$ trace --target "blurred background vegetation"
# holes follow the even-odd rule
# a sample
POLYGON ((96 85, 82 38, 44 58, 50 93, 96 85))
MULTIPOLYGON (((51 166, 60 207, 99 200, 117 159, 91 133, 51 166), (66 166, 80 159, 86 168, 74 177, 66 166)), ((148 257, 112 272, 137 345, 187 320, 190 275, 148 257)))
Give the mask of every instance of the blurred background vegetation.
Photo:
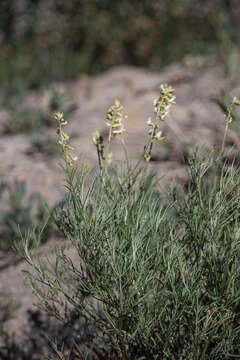
POLYGON ((8 90, 9 97, 12 93, 37 88, 52 81, 71 79, 82 73, 94 74, 107 69, 113 65, 128 64, 136 66, 146 66, 154 70, 159 70, 164 65, 181 60, 187 54, 217 54, 224 59, 228 55, 238 46, 238 32, 240 21, 240 0, 158 0, 124 0, 118 1, 104 0, 0 0, 0 86, 8 90))

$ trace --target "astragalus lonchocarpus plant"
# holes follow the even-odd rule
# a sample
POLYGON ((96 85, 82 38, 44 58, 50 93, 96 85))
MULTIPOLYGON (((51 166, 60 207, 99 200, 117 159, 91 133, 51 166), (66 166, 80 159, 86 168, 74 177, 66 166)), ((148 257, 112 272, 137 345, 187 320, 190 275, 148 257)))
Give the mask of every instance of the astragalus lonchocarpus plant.
MULTIPOLYGON (((56 250, 56 261, 47 261, 47 266, 33 257, 25 238, 25 257, 34 270, 27 273, 29 281, 42 306, 46 311, 75 329, 76 318, 80 324, 83 318, 92 330, 88 340, 83 343, 79 330, 71 356, 67 357, 56 349, 57 359, 199 359, 232 359, 240 357, 240 202, 240 171, 236 164, 223 163, 222 159, 227 131, 231 118, 231 106, 226 116, 226 129, 218 158, 211 155, 201 160, 195 155, 189 160, 190 178, 188 191, 183 199, 174 194, 166 200, 159 193, 152 177, 147 174, 146 166, 151 158, 153 142, 164 140, 159 128, 175 98, 172 87, 161 85, 159 98, 154 101, 154 118, 147 121, 150 128, 148 140, 137 164, 132 167, 128 160, 123 137, 124 130, 122 108, 118 100, 107 112, 107 121, 110 131, 106 148, 97 129, 92 136, 98 154, 99 172, 91 177, 90 185, 86 168, 78 170, 72 166, 75 159, 71 154, 72 148, 68 144, 68 137, 61 128, 66 125, 61 112, 54 116, 58 123, 59 144, 63 150, 69 194, 55 213, 56 222, 79 256, 77 261, 68 256, 63 249, 56 250), (108 164, 112 158, 110 150, 111 141, 114 136, 120 136, 125 152, 125 163, 119 170, 109 171, 108 164), (142 160, 146 165, 141 167, 142 160)), ((232 105, 238 105, 238 100, 234 98, 232 105)))

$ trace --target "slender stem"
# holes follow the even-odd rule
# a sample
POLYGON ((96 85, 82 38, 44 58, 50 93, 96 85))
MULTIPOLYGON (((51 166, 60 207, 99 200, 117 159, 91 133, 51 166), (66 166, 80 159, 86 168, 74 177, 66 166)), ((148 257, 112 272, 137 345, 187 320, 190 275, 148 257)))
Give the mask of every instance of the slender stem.
MULTIPOLYGON (((153 138, 154 136, 154 131, 151 136, 149 138, 147 144, 144 149, 144 150, 140 156, 134 167, 130 170, 130 165, 129 167, 130 173, 129 171, 128 175, 125 180, 122 184, 123 186, 126 183, 136 170, 140 164, 144 159, 144 157, 147 153, 147 150, 150 145, 150 149, 152 149, 153 138)), ((155 131, 156 133, 156 130, 155 131)))
POLYGON ((102 167, 101 154, 99 148, 99 146, 97 146, 97 152, 98 158, 98 162, 100 170, 101 171, 102 171, 102 167))
POLYGON ((227 118, 224 134, 221 146, 221 149, 219 155, 217 159, 218 164, 219 166, 219 163, 222 157, 225 147, 226 139, 229 127, 229 118, 227 118))
POLYGON ((214 174, 213 181, 214 181, 213 186, 214 190, 216 189, 217 175, 217 170, 218 170, 220 166, 220 162, 222 158, 224 152, 226 141, 227 136, 230 122, 231 122, 231 117, 233 104, 232 102, 230 106, 227 110, 227 118, 224 132, 223 141, 222 139, 221 149, 218 156, 216 160, 216 165, 214 170, 214 174))
POLYGON ((122 146, 124 151, 125 159, 127 166, 128 172, 130 171, 130 167, 128 154, 124 139, 121 133, 121 140, 122 146))

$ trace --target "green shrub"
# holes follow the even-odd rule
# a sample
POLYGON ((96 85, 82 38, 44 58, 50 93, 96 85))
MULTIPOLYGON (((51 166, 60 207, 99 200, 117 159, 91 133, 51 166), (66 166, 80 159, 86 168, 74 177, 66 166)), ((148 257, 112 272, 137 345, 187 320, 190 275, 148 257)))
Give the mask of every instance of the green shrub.
MULTIPOLYGON (((28 246, 29 238, 25 238, 24 246, 26 259, 33 269, 28 272, 28 278, 44 309, 74 329, 74 320, 85 321, 92 330, 92 336, 83 345, 80 337, 68 359, 195 359, 233 359, 240 356, 240 308, 239 304, 240 288, 239 263, 240 259, 240 191, 239 185, 240 171, 236 164, 222 161, 225 142, 234 104, 240 104, 235 97, 226 112, 226 127, 221 148, 218 155, 211 154, 203 158, 199 158, 196 151, 188 161, 189 171, 189 186, 184 197, 180 197, 173 188, 169 194, 160 194, 157 182, 146 170, 154 143, 164 139, 158 128, 174 100, 173 89, 164 85, 161 89, 159 98, 154 101, 154 119, 148 119, 149 137, 138 162, 134 167, 129 162, 122 135, 124 130, 122 108, 117 100, 106 115, 109 134, 107 149, 99 132, 95 130, 92 136, 99 160, 99 172, 94 175, 85 169, 71 168, 76 159, 70 152, 74 149, 68 145, 68 137, 61 128, 67 124, 61 113, 57 113, 59 143, 63 151, 69 194, 63 202, 55 211, 55 219, 59 228, 71 243, 78 260, 70 258, 61 247, 56 252, 56 259, 45 262, 33 257, 28 246), (112 139, 117 136, 121 138, 126 158, 123 165, 109 170, 108 163, 113 159, 109 149, 112 139)), ((64 354, 56 348, 57 359, 66 359, 64 354)))
POLYGON ((66 117, 70 116, 75 110, 76 112, 77 107, 76 103, 72 102, 72 100, 67 96, 63 93, 58 91, 57 89, 53 88, 52 91, 51 97, 49 103, 49 108, 51 112, 57 112, 61 110, 63 111, 66 117))
POLYGON ((33 135, 31 148, 30 148, 26 154, 31 155, 35 153, 40 153, 44 154, 48 156, 53 156, 57 154, 58 152, 58 146, 56 142, 55 136, 42 134, 37 134, 37 133, 33 135))
POLYGON ((10 350, 10 342, 12 346, 9 334, 8 333, 5 328, 5 324, 9 319, 13 318, 16 311, 21 305, 20 303, 13 299, 12 295, 9 293, 4 293, 6 294, 1 293, 0 296, 0 359, 4 360, 7 359, 11 360, 11 356, 8 356, 11 351, 7 351, 10 350))
POLYGON ((32 228, 35 228, 36 233, 41 234, 42 240, 46 240, 50 233, 50 221, 44 229, 43 234, 41 230, 49 218, 49 211, 45 202, 40 194, 32 194, 28 201, 26 199, 26 185, 24 181, 15 180, 12 186, 6 183, 1 183, 0 195, 3 196, 5 190, 8 192, 7 200, 8 205, 8 209, 4 210, 1 209, 0 216, 0 250, 8 250, 12 249, 15 243, 19 243, 22 237, 29 233, 32 228))
MULTIPOLYGON (((15 102, 11 103, 11 97, 9 103, 5 104, 10 112, 10 119, 7 120, 4 125, 4 133, 11 134, 22 132, 29 134, 36 133, 39 137, 41 143, 41 136, 40 131, 45 127, 49 127, 54 126, 54 122, 49 117, 49 112, 55 112, 62 109, 68 118, 77 108, 77 104, 69 100, 67 96, 53 88, 49 101, 48 108, 49 108, 47 112, 42 111, 40 108, 24 108, 19 110, 20 105, 15 107, 15 102)), ((23 100, 20 95, 20 99, 15 99, 15 101, 23 100)))
POLYGON ((39 109, 29 109, 27 108, 20 111, 13 111, 10 120, 5 123, 4 128, 4 132, 7 134, 18 133, 20 132, 31 133, 38 130, 43 126, 47 126, 51 125, 51 123, 48 116, 45 114, 39 109))

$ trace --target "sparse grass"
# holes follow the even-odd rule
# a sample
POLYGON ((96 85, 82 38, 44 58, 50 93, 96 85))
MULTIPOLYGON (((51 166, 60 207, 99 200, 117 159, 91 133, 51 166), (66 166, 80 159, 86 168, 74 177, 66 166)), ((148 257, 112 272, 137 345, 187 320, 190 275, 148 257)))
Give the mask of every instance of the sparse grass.
POLYGON ((13 299, 10 293, 6 293, 8 294, 1 294, 0 297, 0 337, 3 333, 3 326, 5 322, 13 317, 15 312, 21 305, 21 304, 13 300, 13 299))
POLYGON ((26 154, 31 155, 35 153, 41 153, 48 156, 53 156, 57 154, 58 152, 58 146, 56 142, 56 140, 54 136, 41 134, 35 134, 37 135, 33 135, 33 138, 31 147, 26 154))
POLYGON ((76 109, 77 107, 75 103, 69 100, 67 96, 53 88, 51 96, 49 101, 48 110, 44 111, 39 108, 29 108, 23 107, 22 110, 20 105, 16 106, 15 102, 13 104, 10 102, 7 107, 9 114, 9 119, 5 123, 3 129, 4 133, 9 134, 13 134, 21 132, 28 134, 39 134, 42 128, 46 127, 50 127, 54 126, 54 122, 50 119, 49 114, 57 111, 62 110, 66 113, 66 116, 70 116, 76 109))
POLYGON ((4 133, 8 134, 12 134, 22 132, 29 134, 38 131, 44 126, 51 126, 52 122, 50 121, 49 116, 39 109, 34 109, 26 108, 22 110, 17 110, 11 111, 10 120, 7 121, 4 126, 4 133))
POLYGON ((109 130, 108 145, 104 144, 97 130, 91 135, 96 148, 99 162, 99 172, 94 175, 84 168, 79 169, 72 167, 75 161, 67 134, 62 129, 67 123, 61 113, 57 113, 59 143, 62 148, 69 192, 65 200, 55 211, 55 220, 59 228, 71 243, 78 258, 77 262, 68 256, 61 247, 56 252, 56 260, 44 262, 35 258, 28 244, 34 233, 24 240, 25 256, 33 271, 26 273, 34 292, 47 312, 75 329, 76 319, 83 321, 93 330, 89 341, 77 340, 71 354, 67 356, 62 349, 55 348, 56 359, 186 359, 190 360, 211 359, 232 359, 240 357, 240 309, 239 305, 240 287, 239 265, 240 257, 240 170, 235 162, 222 161, 228 128, 232 118, 233 107, 240 104, 235 97, 226 111, 226 127, 221 148, 217 154, 212 153, 200 158, 196 150, 188 159, 189 185, 183 197, 179 197, 174 188, 168 193, 159 193, 157 180, 146 171, 151 157, 152 145, 164 139, 159 128, 174 100, 173 89, 165 85, 160 88, 160 97, 154 101, 154 119, 148 119, 149 137, 138 162, 134 165, 130 164, 122 135, 124 131, 122 107, 118 101, 107 111, 107 123, 109 130), (112 158, 110 147, 113 137, 120 137, 125 155, 125 161, 121 166, 108 169, 112 158))
POLYGON ((11 185, 6 183, 1 183, 1 198, 7 191, 7 197, 5 203, 8 207, 4 210, 1 209, 0 216, 0 250, 13 250, 14 243, 19 243, 22 237, 29 233, 34 228, 37 234, 41 234, 43 242, 46 240, 50 234, 51 225, 49 220, 47 227, 45 225, 49 217, 49 211, 45 202, 40 194, 32 194, 28 200, 26 198, 26 185, 24 181, 15 180, 14 184, 11 185), (42 231, 44 225, 44 231, 42 231))
POLYGON ((7 356, 9 344, 10 342, 9 335, 5 329, 5 323, 10 319, 14 317, 15 313, 21 305, 21 303, 20 302, 15 300, 10 293, 4 293, 6 294, 1 293, 0 296, 0 359, 4 359, 2 360, 8 359, 8 356, 7 356))
POLYGON ((49 103, 49 111, 50 109, 51 113, 61 111, 63 111, 67 119, 74 111, 76 111, 77 107, 76 103, 72 102, 72 99, 71 99, 65 94, 61 92, 60 92, 55 88, 53 88, 52 91, 51 97, 49 103))

